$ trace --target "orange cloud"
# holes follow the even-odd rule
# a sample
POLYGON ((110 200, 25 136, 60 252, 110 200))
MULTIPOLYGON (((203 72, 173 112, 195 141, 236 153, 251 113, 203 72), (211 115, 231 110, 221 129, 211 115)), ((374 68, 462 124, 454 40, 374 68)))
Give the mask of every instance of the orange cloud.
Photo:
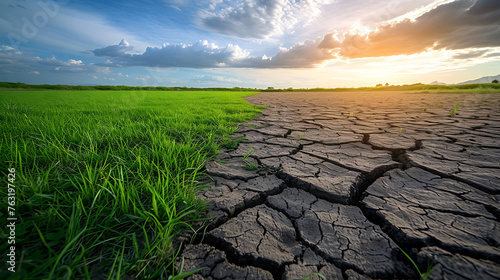
POLYGON ((317 47, 324 48, 335 48, 340 56, 351 58, 388 56, 395 55, 420 53, 428 49, 457 49, 491 47, 500 46, 500 1, 484 0, 460 0, 441 5, 425 13, 413 20, 407 19, 395 23, 379 26, 377 30, 364 35, 357 33, 346 33, 342 42, 336 40, 329 33, 317 47))

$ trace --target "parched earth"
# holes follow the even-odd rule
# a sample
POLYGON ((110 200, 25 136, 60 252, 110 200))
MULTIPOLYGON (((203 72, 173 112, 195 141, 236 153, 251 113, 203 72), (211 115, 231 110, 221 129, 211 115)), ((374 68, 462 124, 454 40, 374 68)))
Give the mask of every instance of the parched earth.
POLYGON ((418 279, 418 274, 400 248, 409 254, 424 273, 429 265, 434 268, 429 279, 500 279, 500 94, 480 94, 385 92, 291 92, 285 93, 263 93, 246 98, 250 103, 268 106, 256 120, 241 124, 233 139, 243 139, 236 149, 224 149, 216 160, 206 165, 215 185, 199 196, 207 201, 210 208, 209 216, 215 217, 199 244, 185 245, 177 262, 178 267, 184 258, 184 270, 200 267, 208 267, 189 279, 304 279, 319 279, 317 272, 327 279, 418 279), (457 114, 452 116, 450 111, 459 102, 457 114))

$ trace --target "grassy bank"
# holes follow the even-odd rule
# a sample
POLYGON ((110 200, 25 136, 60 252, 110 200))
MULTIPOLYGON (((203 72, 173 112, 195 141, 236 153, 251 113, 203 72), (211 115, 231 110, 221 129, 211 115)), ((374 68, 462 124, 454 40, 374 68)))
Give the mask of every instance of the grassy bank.
MULTIPOLYGON (((236 123, 250 119, 259 111, 240 97, 254 94, 249 92, 76 91, 0 91, 0 98, 0 151, 1 177, 6 186, 8 168, 15 168, 15 187, 16 245, 17 273, 6 272, 6 261, 2 262, 2 280, 8 277, 30 279, 117 279, 130 275, 140 278, 167 278, 172 272, 171 260, 175 253, 171 246, 172 238, 176 233, 186 230, 193 230, 192 225, 202 218, 203 202, 194 199, 205 162, 216 153, 219 146, 235 128, 236 123)), ((7 216, 7 186, 0 188, 1 198, 0 232, 4 241, 9 233, 5 225, 7 216)), ((3 241, 0 247, 4 260, 9 245, 3 241)))

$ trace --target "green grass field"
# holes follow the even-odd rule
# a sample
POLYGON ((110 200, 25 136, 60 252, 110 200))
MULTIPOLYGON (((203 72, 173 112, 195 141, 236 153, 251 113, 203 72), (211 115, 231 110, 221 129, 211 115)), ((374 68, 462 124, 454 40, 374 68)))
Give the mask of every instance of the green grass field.
MULTIPOLYGON (((0 156, 2 185, 1 191, 0 232, 4 241, 9 233, 6 224, 8 187, 8 168, 15 168, 15 187, 11 187, 11 196, 15 197, 16 235, 16 256, 20 272, 5 274, 6 262, 2 262, 2 280, 8 276, 27 279, 121 279, 125 274, 141 278, 167 279, 173 272, 172 260, 175 253, 171 245, 173 235, 182 231, 197 231, 192 226, 203 218, 204 203, 193 196, 203 187, 198 181, 203 175, 204 164, 217 153, 218 148, 236 128, 235 123, 251 119, 259 110, 241 98, 256 92, 78 91, 39 91, 0 91, 0 119, 1 123, 0 156)), ((0 252, 7 252, 9 244, 2 242, 0 252)))

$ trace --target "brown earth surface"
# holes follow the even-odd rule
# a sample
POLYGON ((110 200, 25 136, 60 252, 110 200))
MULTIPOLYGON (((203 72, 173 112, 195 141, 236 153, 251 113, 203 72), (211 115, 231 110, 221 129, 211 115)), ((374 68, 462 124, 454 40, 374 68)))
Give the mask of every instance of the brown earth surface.
POLYGON ((328 279, 418 279, 418 275, 408 259, 401 253, 400 248, 408 252, 424 272, 429 264, 434 268, 429 279, 500 279, 500 94, 380 92, 277 92, 254 95, 247 98, 250 103, 268 106, 256 120, 241 124, 233 139, 245 138, 236 149, 225 149, 206 169, 215 184, 200 195, 210 206, 209 216, 215 217, 201 243, 184 246, 181 256, 184 260, 184 270, 200 267, 208 267, 189 279, 304 279, 320 279, 316 272, 328 279), (455 115, 450 112, 460 102, 455 115))

